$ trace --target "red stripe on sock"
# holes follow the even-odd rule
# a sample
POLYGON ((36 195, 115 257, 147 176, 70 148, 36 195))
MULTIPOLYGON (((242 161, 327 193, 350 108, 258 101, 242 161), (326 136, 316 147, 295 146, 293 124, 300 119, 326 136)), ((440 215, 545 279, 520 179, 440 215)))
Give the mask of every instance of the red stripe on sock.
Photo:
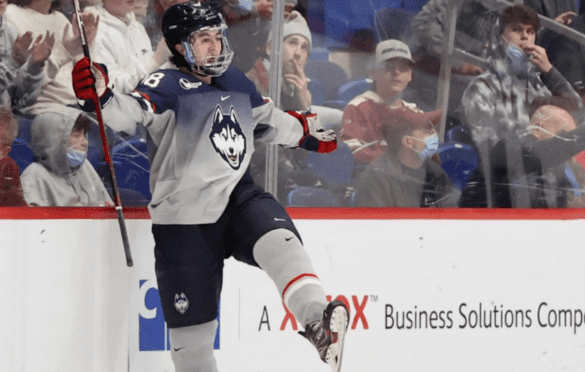
POLYGON ((318 276, 314 274, 305 273, 300 275, 299 275, 290 281, 286 286, 282 293, 282 301, 284 302, 285 295, 288 289, 296 282, 306 277, 313 277, 318 279, 318 276))

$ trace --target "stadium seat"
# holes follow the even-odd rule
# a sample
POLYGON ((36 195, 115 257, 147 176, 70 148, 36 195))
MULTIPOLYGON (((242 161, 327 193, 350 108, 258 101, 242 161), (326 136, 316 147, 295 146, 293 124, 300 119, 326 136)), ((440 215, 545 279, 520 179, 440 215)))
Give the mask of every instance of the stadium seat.
POLYGON ((327 61, 313 60, 309 60, 306 65, 305 70, 307 76, 312 80, 316 80, 323 84, 325 95, 325 99, 328 100, 336 99, 337 89, 342 85, 348 81, 347 75, 344 69, 337 64, 327 61))
POLYGON ((29 145, 32 141, 31 131, 31 127, 33 119, 21 116, 17 118, 19 125, 19 126, 18 136, 17 137, 23 140, 29 145))
POLYGON ((326 100, 325 93, 325 89, 323 85, 320 81, 315 79, 311 79, 308 83, 308 89, 311 93, 312 98, 311 101, 312 105, 324 106, 326 100))
POLYGON ((150 169, 150 164, 147 155, 147 146, 145 141, 141 139, 132 139, 134 140, 125 141, 118 144, 112 149, 112 158, 116 163, 115 171, 119 187, 134 190, 139 192, 149 200, 152 198, 149 185, 150 169))
POLYGON ((297 187, 289 192, 287 196, 287 207, 339 207, 343 205, 332 192, 326 189, 314 187, 297 187))
POLYGON ((306 166, 312 173, 325 182, 333 184, 348 183, 351 179, 351 175, 353 171, 354 163, 354 158, 348 145, 343 142, 339 141, 337 150, 334 151, 328 154, 322 154, 314 152, 310 152, 306 159, 306 166))
POLYGON ((451 181, 459 190, 463 189, 469 180, 470 177, 478 165, 478 155, 474 148, 469 145, 457 142, 444 142, 439 147, 438 154, 440 158, 442 168, 448 174, 451 181))
POLYGON ((11 147, 11 150, 8 156, 16 163, 19 169, 19 173, 22 174, 27 167, 34 161, 34 154, 32 149, 24 139, 20 138, 16 138, 11 147))
POLYGON ((369 90, 373 90, 374 82, 371 78, 364 78, 360 79, 351 80, 339 87, 337 91, 337 95, 336 99, 339 104, 341 110, 343 110, 352 99, 361 94, 369 90))
POLYGON ((470 134, 466 129, 461 126, 455 126, 447 131, 445 134, 445 142, 457 142, 472 145, 473 141, 470 134))
POLYGON ((329 49, 328 49, 324 47, 313 47, 308 57, 308 60, 310 60, 329 61, 329 57, 330 53, 329 49))

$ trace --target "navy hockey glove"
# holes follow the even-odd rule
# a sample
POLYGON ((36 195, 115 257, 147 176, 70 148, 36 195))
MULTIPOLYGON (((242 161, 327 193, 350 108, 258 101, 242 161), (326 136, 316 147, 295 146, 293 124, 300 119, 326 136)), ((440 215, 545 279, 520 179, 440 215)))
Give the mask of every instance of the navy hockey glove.
POLYGON ((94 63, 90 63, 90 61, 86 56, 76 63, 72 71, 72 77, 73 87, 76 97, 80 100, 98 101, 97 100, 99 96, 100 101, 109 92, 108 85, 109 81, 106 68, 105 66, 94 63))
POLYGON ((287 113, 297 118, 303 127, 303 135, 298 146, 307 150, 322 153, 329 153, 337 149, 337 138, 333 130, 329 130, 325 131, 321 126, 317 124, 315 120, 307 120, 316 116, 315 114, 302 114, 295 111, 287 111, 287 113))

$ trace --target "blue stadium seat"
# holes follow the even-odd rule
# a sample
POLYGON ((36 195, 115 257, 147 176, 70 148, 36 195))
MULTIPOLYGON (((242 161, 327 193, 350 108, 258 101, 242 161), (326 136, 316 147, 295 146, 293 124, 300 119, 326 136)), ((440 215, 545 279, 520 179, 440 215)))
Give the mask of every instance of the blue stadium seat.
POLYGON ((332 192, 326 189, 314 187, 297 187, 289 192, 287 196, 287 206, 292 207, 339 207, 343 205, 332 192))
POLYGON ((27 167, 34 161, 34 154, 32 149, 24 139, 20 138, 16 138, 11 147, 11 150, 8 156, 16 163, 19 169, 19 173, 22 174, 27 167))
POLYGON ((23 140, 29 145, 32 141, 31 131, 31 127, 33 119, 21 116, 17 118, 19 125, 18 138, 22 139, 23 140))
POLYGON ((338 149, 328 154, 322 154, 314 152, 309 153, 306 160, 306 167, 315 175, 321 179, 332 184, 347 183, 350 181, 354 166, 354 157, 349 147, 344 142, 338 141, 338 149))
POLYGON ((326 100, 325 93, 325 89, 323 85, 320 81, 315 79, 311 79, 308 83, 308 89, 311 93, 312 98, 311 103, 313 105, 323 106, 326 100))
POLYGON ((374 82, 371 78, 364 78, 362 79, 358 79, 352 80, 344 84, 340 87, 337 92, 337 100, 344 102, 344 107, 354 98, 359 95, 369 90, 373 90, 374 82))
POLYGON ((478 165, 478 155, 474 148, 469 145, 457 142, 444 142, 439 147, 438 154, 440 158, 442 168, 445 170, 454 186, 461 190, 465 187, 471 175, 478 165))
POLYGON ((471 135, 468 130, 459 125, 448 130, 445 134, 445 142, 457 142, 472 145, 473 141, 471 135))
MULTIPOLYGON (((150 164, 146 154, 147 150, 146 142, 141 139, 133 139, 131 140, 122 142, 114 146, 111 152, 118 185, 119 189, 130 189, 139 192, 149 201, 152 197, 149 186, 150 168, 150 164)), ((100 166, 100 174, 107 180, 109 179, 107 165, 103 162, 100 166)))
POLYGON ((347 75, 344 69, 340 66, 334 63, 327 61, 313 60, 309 60, 306 65, 305 70, 307 76, 312 80, 316 80, 323 84, 326 100, 335 99, 339 87, 348 81, 347 75))
POLYGON ((330 50, 324 47, 313 47, 308 57, 308 60, 310 60, 329 61, 330 50))

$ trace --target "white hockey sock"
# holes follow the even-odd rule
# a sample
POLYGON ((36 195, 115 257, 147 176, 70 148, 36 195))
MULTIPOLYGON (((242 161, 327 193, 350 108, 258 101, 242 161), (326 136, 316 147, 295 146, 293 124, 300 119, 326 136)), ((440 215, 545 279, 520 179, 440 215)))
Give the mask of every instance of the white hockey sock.
POLYGON ((217 328, 217 320, 199 325, 170 329, 171 355, 175 368, 175 372, 218 372, 213 350, 213 344, 217 328))
POLYGON ((254 246, 253 254, 256 261, 275 283, 282 297, 283 302, 303 327, 309 322, 320 320, 327 305, 325 293, 315 272, 311 262, 303 246, 294 233, 285 229, 277 229, 269 232, 260 238, 254 246))

